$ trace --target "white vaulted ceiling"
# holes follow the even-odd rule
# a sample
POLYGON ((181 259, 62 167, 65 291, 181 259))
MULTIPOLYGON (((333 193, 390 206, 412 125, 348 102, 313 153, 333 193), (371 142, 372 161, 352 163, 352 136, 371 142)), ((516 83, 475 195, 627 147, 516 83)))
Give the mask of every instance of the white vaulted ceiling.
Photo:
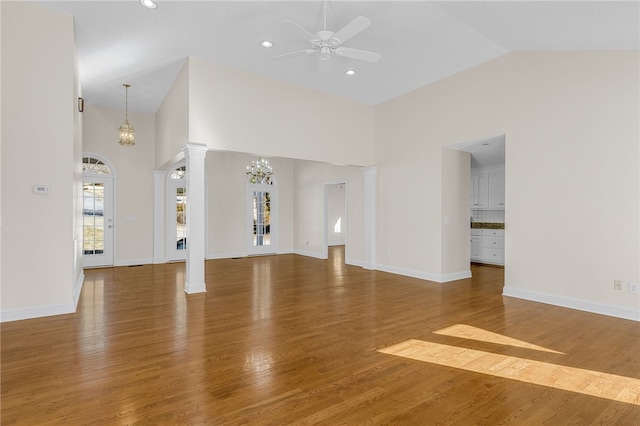
POLYGON ((336 32, 360 14, 370 19, 372 25, 349 40, 345 46, 380 52, 383 58, 376 64, 335 56, 322 62, 316 54, 272 62, 271 56, 307 48, 307 42, 279 22, 293 20, 312 33, 323 28, 323 1, 158 1, 158 9, 147 10, 136 1, 86 1, 37 1, 41 6, 74 15, 78 53, 84 97, 90 104, 122 108, 122 83, 130 83, 130 110, 156 112, 187 56, 197 57, 278 80, 306 87, 371 105, 377 104, 513 51, 562 50, 640 50, 640 10, 638 1, 469 1, 328 1, 327 6, 327 28, 336 32), (258 46, 262 39, 273 40, 274 47, 267 49, 258 46), (357 69, 357 77, 347 77, 343 72, 348 68, 357 69))

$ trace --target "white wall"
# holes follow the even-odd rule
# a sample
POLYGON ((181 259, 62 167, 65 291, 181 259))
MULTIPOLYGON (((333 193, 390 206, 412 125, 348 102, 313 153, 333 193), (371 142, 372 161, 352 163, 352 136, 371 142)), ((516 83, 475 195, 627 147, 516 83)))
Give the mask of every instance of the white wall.
MULTIPOLYGON (((208 151, 206 159, 207 186, 208 224, 207 258, 225 258, 247 256, 248 247, 246 176, 244 168, 257 158, 248 154, 214 151, 208 151)), ((293 159, 268 158, 269 162, 273 167, 278 193, 278 253, 291 253, 293 249, 293 159)))
POLYGON ((294 252, 304 255, 321 258, 326 256, 324 244, 324 190, 325 184, 330 183, 345 182, 347 193, 346 201, 347 219, 347 241, 345 261, 349 264, 362 265, 364 261, 364 229, 363 225, 364 217, 364 181, 362 168, 351 166, 338 166, 322 163, 307 161, 296 161, 294 165, 294 213, 295 217, 294 232, 294 252))
POLYGON ((274 157, 304 159, 351 165, 369 165, 373 163, 373 107, 258 76, 201 60, 189 58, 189 142, 207 145, 212 150, 234 151, 274 157))
POLYGON ((79 122, 77 107, 78 84, 75 80, 76 68, 72 17, 22 2, 2 2, 2 95, 2 236, 1 263, 2 285, 2 321, 71 312, 75 311, 74 289, 77 289, 79 246, 73 242, 77 235, 77 224, 79 213, 74 199, 78 192, 78 186, 74 179, 79 166, 75 162, 80 141, 79 122), (31 188, 36 184, 49 186, 51 191, 48 195, 35 195, 31 188))
MULTIPOLYGON (((135 147, 124 147, 118 143, 119 135, 117 130, 124 120, 124 111, 90 105, 90 100, 86 100, 84 116, 84 151, 99 154, 105 158, 113 165, 115 174, 115 250, 114 265, 124 265, 152 263, 153 253, 153 177, 151 171, 154 167, 155 118, 153 114, 133 112, 129 110, 129 122, 135 129, 135 147)), ((135 86, 129 89, 129 104, 135 103, 135 86)))
POLYGON ((470 171, 471 155, 466 152, 453 150, 448 148, 442 148, 442 189, 441 216, 440 220, 441 226, 441 281, 447 281, 470 277, 470 235, 469 231, 470 225, 469 203, 470 195, 470 171))
POLYGON ((613 280, 640 281, 639 217, 639 55, 632 52, 594 52, 572 53, 550 52, 509 54, 376 107, 376 158, 379 169, 378 260, 406 270, 442 275, 441 250, 442 146, 506 133, 509 142, 506 152, 506 268, 506 293, 571 307, 638 319, 639 296, 613 290, 613 280), (422 196, 415 197, 415 186, 422 186, 422 196))
POLYGON ((176 161, 177 157, 184 145, 190 142, 189 135, 189 62, 187 59, 184 65, 157 112, 155 118, 155 133, 156 137, 155 146, 155 168, 159 169, 163 166, 167 166, 171 162, 176 161))

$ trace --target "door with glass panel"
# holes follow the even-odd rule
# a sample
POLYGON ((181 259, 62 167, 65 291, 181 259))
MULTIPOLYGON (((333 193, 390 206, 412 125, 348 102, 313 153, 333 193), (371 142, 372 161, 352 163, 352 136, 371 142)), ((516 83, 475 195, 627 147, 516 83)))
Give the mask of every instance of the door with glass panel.
POLYGON ((247 227, 249 237, 248 246, 248 255, 272 254, 277 252, 277 187, 273 185, 259 185, 249 184, 247 191, 247 210, 248 214, 247 227))
POLYGON ((113 235, 114 231, 113 208, 113 178, 109 176, 92 176, 85 174, 83 178, 82 212, 83 222, 83 267, 113 266, 113 235))
POLYGON ((182 260, 186 259, 187 245, 186 222, 187 196, 185 175, 186 171, 185 166, 180 166, 173 170, 170 175, 167 187, 168 191, 167 201, 168 200, 167 216, 168 226, 168 245, 167 250, 169 261, 182 260))

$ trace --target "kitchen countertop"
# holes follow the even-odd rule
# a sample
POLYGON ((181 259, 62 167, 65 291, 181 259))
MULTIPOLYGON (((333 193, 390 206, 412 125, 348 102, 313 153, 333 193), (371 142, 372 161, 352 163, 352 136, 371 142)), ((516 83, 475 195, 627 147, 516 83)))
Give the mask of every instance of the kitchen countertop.
POLYGON ((471 228, 474 229, 505 229, 505 224, 503 223, 487 222, 471 222, 471 228))

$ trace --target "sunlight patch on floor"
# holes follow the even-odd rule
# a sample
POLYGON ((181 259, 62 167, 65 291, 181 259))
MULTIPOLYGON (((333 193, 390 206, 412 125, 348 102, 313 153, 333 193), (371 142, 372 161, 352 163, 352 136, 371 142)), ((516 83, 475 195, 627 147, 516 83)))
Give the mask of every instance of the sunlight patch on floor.
POLYGON ((640 379, 632 378, 567 366, 481 351, 467 348, 411 339, 404 342, 379 350, 382 353, 417 360, 434 364, 517 381, 554 388, 636 405, 640 405, 640 379))
POLYGON ((473 340, 511 346, 515 347, 564 355, 564 353, 516 339, 471 326, 462 324, 456 324, 434 332, 436 334, 473 340))

